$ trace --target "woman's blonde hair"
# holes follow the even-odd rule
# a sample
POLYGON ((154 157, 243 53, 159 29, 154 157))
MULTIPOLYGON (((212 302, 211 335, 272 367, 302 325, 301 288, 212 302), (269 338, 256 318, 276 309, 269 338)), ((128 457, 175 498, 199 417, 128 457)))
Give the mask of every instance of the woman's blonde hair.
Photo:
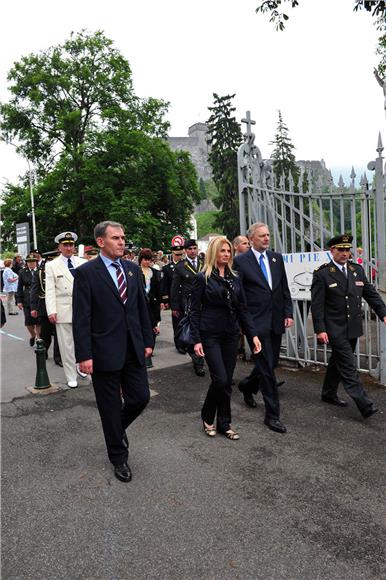
POLYGON ((11 266, 12 262, 12 259, 5 259, 4 262, 4 267, 8 267, 11 266))
POLYGON ((231 254, 231 256, 227 266, 231 273, 235 276, 238 274, 232 269, 234 251, 231 242, 227 238, 223 236, 218 236, 220 237, 213 238, 210 242, 207 249, 205 259, 205 264, 203 270, 205 276, 206 282, 210 276, 215 266, 216 266, 217 256, 221 248, 224 243, 228 244, 231 254))

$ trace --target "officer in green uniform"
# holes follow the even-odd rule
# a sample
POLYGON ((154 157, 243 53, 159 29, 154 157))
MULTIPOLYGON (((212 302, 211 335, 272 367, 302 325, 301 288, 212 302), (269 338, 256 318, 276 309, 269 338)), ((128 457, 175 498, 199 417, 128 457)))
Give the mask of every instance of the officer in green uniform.
POLYGON ((314 329, 319 342, 330 345, 332 352, 323 384, 321 397, 323 402, 345 407, 348 403, 340 399, 337 394, 339 382, 342 382, 347 393, 355 402, 364 419, 378 411, 365 391, 359 377, 356 366, 354 352, 358 338, 363 334, 362 323, 362 299, 366 300, 382 321, 386 324, 386 307, 382 299, 371 283, 367 279, 363 268, 358 264, 349 262, 350 251, 352 244, 352 236, 344 234, 333 238, 327 244, 331 252, 332 260, 314 271, 311 293, 312 298, 311 307, 314 329))
MULTIPOLYGON (((184 243, 186 258, 178 263, 175 267, 171 286, 170 301, 172 312, 172 316, 178 321, 186 311, 189 305, 193 281, 197 273, 202 270, 204 263, 198 256, 198 248, 196 240, 191 239, 184 243)), ((204 359, 195 355, 193 346, 188 349, 188 353, 191 357, 196 375, 201 377, 205 376, 204 363, 204 359)))

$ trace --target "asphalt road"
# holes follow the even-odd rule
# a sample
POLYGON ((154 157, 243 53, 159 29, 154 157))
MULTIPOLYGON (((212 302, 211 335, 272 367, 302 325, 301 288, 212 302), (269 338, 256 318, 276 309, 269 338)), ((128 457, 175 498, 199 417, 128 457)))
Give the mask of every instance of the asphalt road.
MULTIPOLYGON (((52 395, 31 395, 23 388, 23 395, 2 404, 2 579, 206 579, 274 579, 386 579, 384 483, 385 414, 379 413, 364 423, 352 403, 345 409, 323 405, 318 398, 322 372, 279 370, 286 383, 281 389, 282 418, 288 428, 287 435, 274 434, 263 425, 263 406, 259 397, 257 410, 246 408, 236 388, 233 399, 233 424, 240 431, 241 440, 233 442, 218 435, 212 440, 204 435, 198 418, 209 380, 195 377, 188 363, 167 368, 167 354, 184 363, 186 359, 173 353, 170 340, 164 335, 164 351, 155 357, 155 367, 149 374, 153 396, 147 410, 128 431, 133 481, 127 485, 116 480, 108 462, 91 385, 84 384, 74 391, 63 389, 52 395)), ((6 366, 12 363, 18 385, 29 383, 20 368, 24 361, 7 354, 6 366)), ((386 409, 386 391, 371 383, 367 387, 380 409, 386 409)), ((238 363, 236 379, 248 373, 249 365, 238 363)), ((34 356, 27 344, 23 344, 24 359, 34 356)), ((14 375, 8 370, 3 375, 3 382, 14 375)), ((2 346, 9 337, 1 336, 2 346)))

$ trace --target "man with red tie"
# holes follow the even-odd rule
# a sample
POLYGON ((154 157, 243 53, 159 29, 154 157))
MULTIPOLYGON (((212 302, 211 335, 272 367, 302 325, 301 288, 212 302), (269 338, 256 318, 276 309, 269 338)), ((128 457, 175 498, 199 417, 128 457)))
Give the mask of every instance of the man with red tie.
POLYGON ((132 477, 131 470, 128 464, 128 441, 125 430, 141 413, 148 403, 150 394, 144 357, 151 357, 154 341, 143 286, 141 271, 133 262, 121 259, 125 249, 125 234, 121 224, 110 221, 103 221, 94 228, 94 236, 101 254, 75 271, 73 302, 73 328, 76 359, 82 371, 91 374, 97 405, 100 415, 109 458, 114 467, 115 476, 121 481, 128 482, 132 477))

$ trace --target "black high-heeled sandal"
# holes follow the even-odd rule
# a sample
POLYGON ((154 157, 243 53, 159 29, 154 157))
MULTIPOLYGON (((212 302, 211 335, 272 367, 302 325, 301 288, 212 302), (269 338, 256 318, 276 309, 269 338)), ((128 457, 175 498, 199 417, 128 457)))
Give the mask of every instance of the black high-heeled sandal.
POLYGON ((210 437, 214 437, 216 434, 216 427, 215 429, 214 425, 207 425, 204 420, 203 423, 203 428, 206 435, 210 437))
POLYGON ((240 438, 239 433, 233 430, 234 429, 230 429, 228 430, 220 433, 229 439, 232 440, 239 440, 240 438))

